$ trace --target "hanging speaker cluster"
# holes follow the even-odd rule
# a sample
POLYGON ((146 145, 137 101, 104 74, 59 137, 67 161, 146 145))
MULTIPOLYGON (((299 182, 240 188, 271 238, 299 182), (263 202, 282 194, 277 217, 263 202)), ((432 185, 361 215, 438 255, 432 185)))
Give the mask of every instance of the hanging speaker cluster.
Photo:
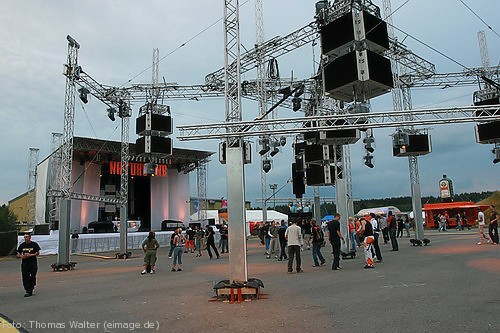
POLYGON ((319 186, 334 185, 336 177, 334 173, 337 173, 337 179, 343 179, 341 153, 335 151, 335 147, 342 149, 341 146, 336 146, 328 144, 321 144, 304 141, 295 143, 295 162, 292 166, 292 175, 294 180, 293 189, 295 193, 302 189, 304 182, 309 186, 319 186), (295 179, 303 181, 296 184, 295 179))
POLYGON ((353 8, 351 11, 321 27, 320 32, 322 51, 324 56, 323 75, 325 92, 332 97, 345 102, 362 101, 384 94, 393 87, 393 81, 390 60, 384 57, 384 53, 389 47, 389 41, 386 22, 364 10, 360 11, 353 8))
POLYGON ((139 156, 144 155, 149 156, 162 157, 172 154, 172 141, 169 136, 172 134, 173 126, 173 121, 170 112, 170 107, 165 105, 159 105, 152 103, 148 103, 140 108, 139 116, 136 120, 136 134, 140 136, 136 141, 136 154, 139 156))

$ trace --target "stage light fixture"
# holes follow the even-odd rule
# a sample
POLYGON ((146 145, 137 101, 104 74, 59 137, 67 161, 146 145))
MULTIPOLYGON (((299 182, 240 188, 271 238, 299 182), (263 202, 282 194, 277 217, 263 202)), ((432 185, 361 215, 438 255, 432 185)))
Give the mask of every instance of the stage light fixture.
POLYGON ((287 145, 286 144, 286 138, 285 136, 281 136, 279 142, 280 140, 280 145, 283 146, 287 145))
POLYGON ((301 109, 301 105, 302 99, 298 97, 294 97, 292 100, 292 110, 295 112, 301 109))
POLYGON ((115 121, 115 117, 116 109, 115 109, 111 107, 107 109, 108 114, 108 118, 112 121, 115 121))
POLYGON ((277 146, 274 146, 272 151, 270 152, 270 156, 273 157, 278 153, 279 153, 279 150, 277 146))
POLYGON ((493 163, 496 164, 499 162, 500 162, 500 147, 496 147, 491 151, 494 153, 495 157, 493 160, 493 163))
POLYGON ((260 151, 259 152, 260 155, 262 156, 269 152, 270 150, 269 142, 269 138, 265 137, 260 140, 260 142, 262 147, 260 151))
POLYGON ((364 159, 364 163, 367 167, 372 168, 374 167, 373 163, 372 159, 373 161, 373 156, 369 154, 368 154, 363 157, 364 159))
POLYGON ((83 87, 82 86, 79 90, 78 88, 79 96, 80 98, 83 103, 86 104, 88 103, 88 95, 90 92, 87 88, 83 87))
POLYGON ((262 167, 264 172, 267 173, 271 170, 271 161, 267 159, 266 159, 262 161, 262 167))
POLYGON ((127 117, 130 115, 128 111, 129 111, 129 107, 128 106, 125 102, 126 101, 120 100, 119 102, 118 115, 120 118, 127 117))
POLYGON ((372 135, 368 135, 370 136, 367 136, 363 139, 364 147, 368 152, 373 153, 374 151, 373 142, 374 144, 374 139, 372 135))

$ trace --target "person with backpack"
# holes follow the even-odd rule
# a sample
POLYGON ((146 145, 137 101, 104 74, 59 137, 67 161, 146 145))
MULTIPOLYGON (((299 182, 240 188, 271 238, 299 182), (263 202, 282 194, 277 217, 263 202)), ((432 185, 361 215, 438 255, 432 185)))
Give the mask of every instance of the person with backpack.
POLYGON ((186 239, 185 235, 182 234, 182 228, 178 228, 175 236, 173 242, 175 246, 174 248, 173 255, 173 263, 171 271, 173 272, 178 271, 182 271, 182 256, 184 248, 186 243, 186 239))
POLYGON ((143 270, 141 271, 141 275, 147 274, 147 267, 150 266, 150 274, 155 274, 155 265, 157 258, 157 249, 159 248, 159 244, 155 237, 155 231, 150 231, 147 238, 144 239, 141 246, 144 252, 144 259, 143 270))
POLYGON ((314 263, 313 267, 318 267, 324 265, 326 261, 321 252, 321 248, 324 242, 324 234, 321 227, 317 226, 316 220, 312 219, 310 223, 311 223, 312 243, 312 255, 314 263))

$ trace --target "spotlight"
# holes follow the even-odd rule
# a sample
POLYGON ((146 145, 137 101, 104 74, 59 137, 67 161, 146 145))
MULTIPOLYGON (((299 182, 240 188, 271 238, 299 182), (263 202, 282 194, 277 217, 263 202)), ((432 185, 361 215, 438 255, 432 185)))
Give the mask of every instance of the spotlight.
POLYGON ((270 149, 269 142, 269 138, 265 137, 261 139, 261 142, 262 148, 259 152, 260 155, 262 156, 266 154, 270 149))
POLYGON ((302 99, 298 97, 294 97, 292 100, 292 110, 295 112, 301 109, 301 105, 302 99))
POLYGON ((115 109, 111 107, 107 109, 109 119, 112 121, 115 121, 115 117, 116 109, 115 109))
POLYGON ((373 153, 374 151, 373 142, 374 144, 374 139, 372 135, 368 135, 370 136, 367 136, 363 139, 364 147, 368 152, 373 153))
POLYGON ((271 161, 267 159, 266 159, 262 161, 262 167, 264 172, 267 173, 271 170, 271 161))
POLYGON ((273 157, 279 152, 279 150, 277 146, 274 146, 272 151, 270 152, 270 156, 273 157))
POLYGON ((90 92, 87 88, 83 87, 81 87, 78 91, 80 95, 79 96, 82 102, 86 104, 88 103, 88 95, 90 92))
POLYGON ((285 146, 286 144, 286 138, 285 136, 281 136, 280 139, 280 144, 281 146, 285 146))
POLYGON ((373 156, 369 154, 368 154, 363 157, 364 159, 364 163, 367 167, 372 168, 374 167, 372 160, 373 160, 373 156))
POLYGON ((495 158, 493 159, 493 163, 496 164, 499 162, 500 162, 500 147, 496 147, 491 151, 495 154, 495 158))
POLYGON ((121 118, 130 116, 129 115, 129 108, 127 104, 122 100, 120 100, 119 103, 118 116, 121 118))

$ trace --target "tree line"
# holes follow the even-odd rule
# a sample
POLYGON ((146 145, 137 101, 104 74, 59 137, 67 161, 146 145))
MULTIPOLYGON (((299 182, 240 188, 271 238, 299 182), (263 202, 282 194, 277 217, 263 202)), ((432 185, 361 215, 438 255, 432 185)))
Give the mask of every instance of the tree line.
MULTIPOLYGON (((412 210, 412 199, 409 195, 405 197, 397 197, 373 199, 365 199, 354 201, 354 212, 357 212, 362 209, 378 207, 394 206, 405 212, 412 210)), ((478 192, 455 194, 453 197, 453 201, 471 201, 476 203, 493 195, 496 192, 486 191, 484 192, 478 192)), ((336 204, 329 202, 323 202, 321 205, 321 214, 322 216, 336 213, 336 204)), ((423 196, 421 199, 422 205, 429 204, 440 203, 441 201, 440 197, 428 196, 423 196)), ((287 205, 277 205, 275 208, 276 211, 286 214, 290 211, 287 205)), ((271 207, 267 208, 271 210, 271 207)))

